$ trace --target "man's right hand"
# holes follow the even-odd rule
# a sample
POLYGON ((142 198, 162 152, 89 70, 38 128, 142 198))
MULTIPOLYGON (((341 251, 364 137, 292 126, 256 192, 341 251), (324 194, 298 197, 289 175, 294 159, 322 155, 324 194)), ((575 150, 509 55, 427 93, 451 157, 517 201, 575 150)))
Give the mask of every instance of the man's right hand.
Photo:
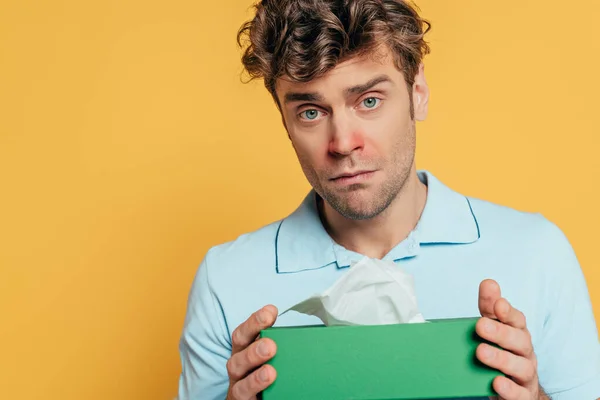
POLYGON ((270 365, 263 365, 276 354, 276 346, 274 341, 268 338, 257 339, 261 330, 270 327, 274 324, 278 314, 276 306, 268 305, 253 314, 243 323, 232 332, 232 354, 226 365, 230 382, 226 400, 257 400, 257 395, 274 382, 276 375, 275 369, 270 365))

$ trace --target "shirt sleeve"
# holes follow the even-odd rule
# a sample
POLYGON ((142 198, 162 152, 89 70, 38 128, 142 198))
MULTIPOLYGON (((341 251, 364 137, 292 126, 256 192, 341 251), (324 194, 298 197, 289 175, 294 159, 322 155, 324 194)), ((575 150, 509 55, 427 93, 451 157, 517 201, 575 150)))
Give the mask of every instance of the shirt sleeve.
POLYGON ((591 302, 585 279, 573 249, 562 231, 552 223, 549 235, 544 235, 545 242, 545 270, 550 276, 546 294, 547 310, 540 346, 535 349, 538 360, 538 373, 541 386, 553 400, 595 400, 600 398, 600 345, 591 302))
POLYGON ((208 254, 200 265, 193 283, 188 300, 187 311, 179 347, 182 366, 182 370, 179 381, 178 400, 225 400, 229 384, 226 366, 227 361, 231 353, 231 345, 225 319, 220 305, 211 285, 209 277, 208 254))

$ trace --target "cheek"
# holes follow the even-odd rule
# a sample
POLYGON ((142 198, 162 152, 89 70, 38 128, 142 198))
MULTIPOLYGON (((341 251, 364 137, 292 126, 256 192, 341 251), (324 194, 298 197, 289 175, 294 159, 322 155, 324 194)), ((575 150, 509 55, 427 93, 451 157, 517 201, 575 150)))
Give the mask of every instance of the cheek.
POLYGON ((309 165, 316 169, 320 169, 319 166, 326 162, 327 156, 327 143, 320 140, 318 135, 304 135, 300 137, 293 134, 289 136, 299 160, 305 167, 309 165))
POLYGON ((382 157, 386 158, 393 150, 403 130, 398 125, 398 121, 395 117, 394 119, 387 117, 389 118, 374 121, 364 130, 364 144, 363 155, 370 157, 382 157))
POLYGON ((365 146, 362 154, 364 159, 371 160, 380 164, 380 166, 387 165, 392 168, 400 167, 400 160, 407 157, 410 153, 414 151, 414 134, 407 121, 401 118, 391 118, 386 121, 381 121, 376 125, 371 126, 365 137, 365 146))
POLYGON ((388 146, 392 146, 398 143, 409 141, 412 133, 411 127, 412 123, 407 110, 407 113, 401 112, 396 113, 396 115, 389 115, 386 119, 381 121, 382 122, 381 129, 385 134, 384 136, 388 146))

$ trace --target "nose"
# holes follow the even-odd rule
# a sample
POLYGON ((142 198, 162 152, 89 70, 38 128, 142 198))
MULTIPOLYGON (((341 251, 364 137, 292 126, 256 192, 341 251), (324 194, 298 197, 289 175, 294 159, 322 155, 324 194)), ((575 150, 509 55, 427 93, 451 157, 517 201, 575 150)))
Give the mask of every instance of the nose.
POLYGON ((364 135, 360 126, 356 121, 353 121, 352 117, 348 115, 339 115, 330 119, 330 130, 329 153, 336 157, 341 157, 349 155, 355 151, 360 150, 364 147, 364 135))

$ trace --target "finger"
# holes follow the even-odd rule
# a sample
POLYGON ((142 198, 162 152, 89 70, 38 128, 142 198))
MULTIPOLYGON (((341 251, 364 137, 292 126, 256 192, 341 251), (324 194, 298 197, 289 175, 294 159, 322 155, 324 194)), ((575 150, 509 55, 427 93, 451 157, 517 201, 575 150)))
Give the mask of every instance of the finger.
POLYGON ((276 307, 272 305, 268 305, 254 313, 244 322, 233 331, 232 336, 232 353, 236 353, 244 349, 251 343, 255 341, 261 330, 265 329, 273 325, 277 317, 278 312, 276 307))
POLYGON ((477 358, 483 363, 494 369, 498 370, 511 377, 519 384, 529 385, 536 381, 536 371, 533 361, 509 352, 505 350, 499 349, 485 343, 481 343, 477 348, 476 353, 477 358))
POLYGON ((276 345, 274 341, 268 338, 263 338, 253 343, 245 349, 237 353, 233 354, 227 362, 227 368, 228 374, 231 380, 236 381, 242 379, 250 372, 266 362, 274 356, 276 352, 276 345))
POLYGON ((526 329, 526 319, 524 314, 515 308, 506 300, 506 299, 502 298, 495 302, 494 308, 494 312, 498 319, 502 322, 509 325, 519 329, 526 329))
POLYGON ((476 333, 484 339, 496 344, 506 350, 508 350, 516 354, 530 359, 534 354, 532 342, 530 333, 524 329, 519 329, 501 322, 484 317, 481 317, 476 325, 476 333))
POLYGON ((494 389, 499 395, 503 400, 528 400, 530 397, 530 395, 525 387, 519 385, 515 382, 503 376, 497 376, 494 380, 492 385, 494 389))
POLYGON ((494 305, 501 296, 501 292, 500 287, 496 281, 489 279, 485 279, 487 280, 482 281, 479 287, 479 297, 478 304, 481 315, 485 317, 492 318, 496 318, 494 311, 494 305))
POLYGON ((276 371, 271 365, 265 365, 253 372, 245 378, 239 381, 234 384, 231 391, 234 400, 248 400, 254 398, 259 393, 273 383, 276 377, 276 371))

